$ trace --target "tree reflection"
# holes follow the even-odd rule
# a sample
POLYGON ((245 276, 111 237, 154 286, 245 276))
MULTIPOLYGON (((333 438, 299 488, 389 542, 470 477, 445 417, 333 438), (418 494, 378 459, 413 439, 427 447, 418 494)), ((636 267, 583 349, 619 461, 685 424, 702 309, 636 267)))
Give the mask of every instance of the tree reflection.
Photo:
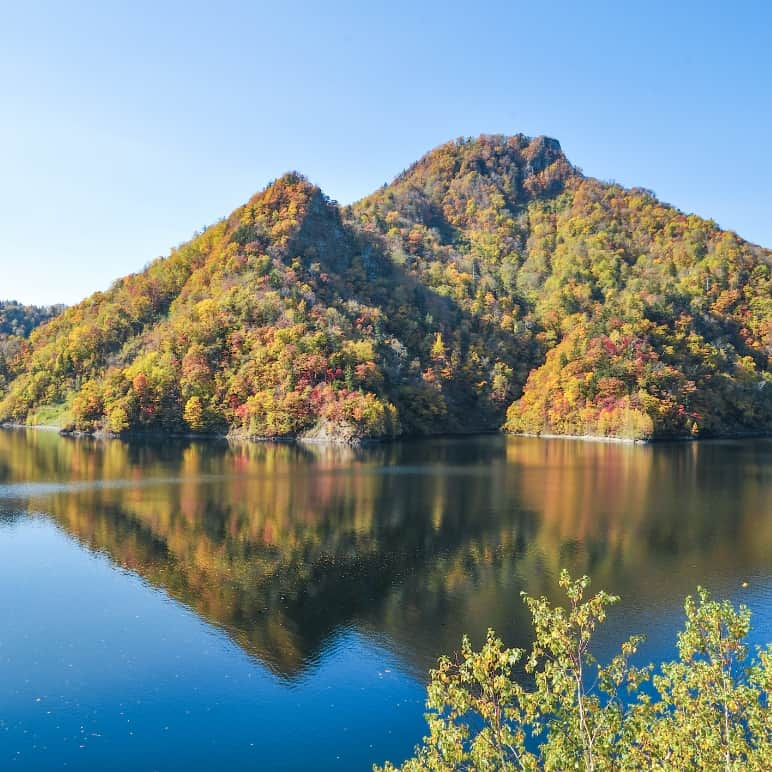
POLYGON ((42 511, 91 550, 102 552, 228 631, 242 647, 285 677, 293 678, 313 664, 340 629, 355 626, 396 649, 408 664, 423 672, 439 652, 454 649, 463 631, 477 640, 492 625, 514 644, 525 643, 528 628, 518 591, 550 594, 559 567, 592 574, 597 584, 642 601, 652 589, 647 578, 673 569, 672 597, 679 599, 716 566, 766 569, 772 549, 772 520, 764 489, 769 484, 768 441, 638 447, 493 437, 394 444, 356 450, 310 446, 206 443, 128 444, 117 441, 72 440, 41 432, 0 432, 0 509, 42 511))

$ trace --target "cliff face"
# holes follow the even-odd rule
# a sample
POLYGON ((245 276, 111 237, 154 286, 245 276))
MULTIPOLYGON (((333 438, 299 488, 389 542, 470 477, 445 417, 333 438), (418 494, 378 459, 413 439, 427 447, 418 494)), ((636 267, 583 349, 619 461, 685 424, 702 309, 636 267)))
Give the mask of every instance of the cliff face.
POLYGON ((680 213, 641 189, 627 190, 584 177, 567 161, 557 140, 519 136, 458 140, 435 149, 375 194, 342 210, 300 175, 288 173, 230 215, 140 274, 122 279, 34 331, 8 367, 0 420, 26 421, 43 407, 58 407, 76 429, 113 431, 226 432, 250 437, 313 436, 377 437, 506 427, 514 431, 641 437, 770 430, 772 426, 769 365, 771 320, 770 253, 696 216, 680 213))

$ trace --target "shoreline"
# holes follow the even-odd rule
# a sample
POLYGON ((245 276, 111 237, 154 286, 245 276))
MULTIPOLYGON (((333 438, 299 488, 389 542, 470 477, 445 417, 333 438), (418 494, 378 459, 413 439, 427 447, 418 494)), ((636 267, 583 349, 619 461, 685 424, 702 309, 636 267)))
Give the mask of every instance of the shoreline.
POLYGON ((338 438, 329 430, 317 435, 310 431, 308 435, 258 436, 215 433, 208 434, 151 432, 128 432, 121 434, 103 432, 66 431, 56 425, 3 423, 0 430, 29 430, 58 433, 62 438, 89 438, 97 440, 145 441, 182 440, 264 443, 349 447, 358 447, 419 439, 460 438, 488 435, 497 435, 552 440, 565 440, 586 442, 645 446, 672 442, 677 443, 770 438, 772 433, 768 431, 750 432, 739 432, 699 437, 686 436, 667 436, 635 439, 591 434, 580 435, 570 434, 511 432, 501 429, 414 435, 405 435, 393 437, 356 437, 344 432, 338 438))
POLYGON ((544 433, 518 433, 502 431, 503 434, 515 437, 524 437, 540 439, 556 439, 578 441, 620 444, 639 445, 643 446, 670 443, 710 442, 717 441, 772 438, 772 431, 760 431, 738 432, 694 437, 689 435, 676 435, 634 439, 609 436, 588 434, 584 435, 544 433))
POLYGON ((502 433, 515 437, 522 437, 542 439, 563 439, 575 441, 596 442, 618 444, 629 444, 646 445, 658 441, 657 439, 645 438, 639 439, 587 434, 584 435, 544 433, 516 433, 503 431, 502 433))

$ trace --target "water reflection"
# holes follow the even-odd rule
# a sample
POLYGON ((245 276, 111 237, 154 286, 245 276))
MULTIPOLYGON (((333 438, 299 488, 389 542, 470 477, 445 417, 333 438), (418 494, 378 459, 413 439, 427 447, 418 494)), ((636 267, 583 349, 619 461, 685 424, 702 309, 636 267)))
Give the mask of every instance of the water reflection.
POLYGON ((514 643, 525 643, 528 629, 518 591, 551 593, 561 565, 592 574, 596 584, 624 595, 630 609, 655 610, 675 604, 700 581, 768 574, 772 567, 771 448, 769 440, 637 447, 498 437, 404 443, 363 449, 215 443, 131 444, 60 438, 47 432, 0 432, 0 515, 23 510, 51 518, 91 550, 102 552, 228 631, 242 648, 291 680, 313 665, 339 631, 354 626, 394 648, 406 664, 422 674, 440 652, 454 649, 463 631, 479 640, 490 625, 514 643))

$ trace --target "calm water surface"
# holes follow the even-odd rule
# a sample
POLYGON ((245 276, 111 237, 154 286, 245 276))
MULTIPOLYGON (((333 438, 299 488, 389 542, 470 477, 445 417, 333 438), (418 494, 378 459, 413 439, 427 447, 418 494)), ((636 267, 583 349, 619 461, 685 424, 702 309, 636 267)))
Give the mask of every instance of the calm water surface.
POLYGON ((412 442, 360 450, 204 443, 144 445, 66 439, 44 432, 0 431, 0 766, 23 769, 369 769, 370 763, 403 759, 422 735, 425 673, 440 653, 453 651, 466 631, 477 645, 491 625, 511 644, 528 645, 529 627, 518 592, 554 594, 560 567, 591 574, 595 586, 622 594, 599 642, 599 655, 630 633, 646 631, 645 659, 672 657, 684 596, 702 582, 716 593, 748 604, 754 612, 755 640, 772 641, 772 440, 751 440, 637 447, 496 436, 412 442))

